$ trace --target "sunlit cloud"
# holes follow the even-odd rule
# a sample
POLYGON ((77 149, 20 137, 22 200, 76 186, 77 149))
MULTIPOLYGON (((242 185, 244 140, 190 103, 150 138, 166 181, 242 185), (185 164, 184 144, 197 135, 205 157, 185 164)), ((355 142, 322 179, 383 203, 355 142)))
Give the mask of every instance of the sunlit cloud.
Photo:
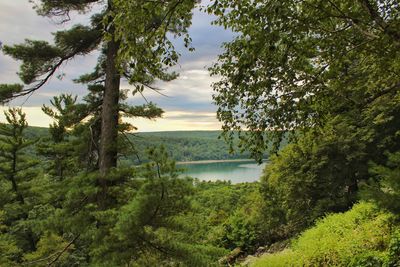
MULTIPOLYGON (((26 112, 26 118, 29 126, 45 127, 49 127, 49 126, 53 121, 49 116, 45 115, 41 109, 41 107, 23 107, 22 109, 25 114, 26 112)), ((5 124, 6 120, 5 116, 3 112, 8 110, 8 107, 0 106, 0 122, 5 124)))
POLYGON ((221 127, 219 123, 215 117, 215 113, 196 113, 176 111, 167 111, 164 117, 155 121, 151 121, 141 118, 129 120, 134 126, 138 128, 138 131, 142 132, 165 131, 173 131, 196 130, 219 130, 221 127))
MULTIPOLYGON (((163 131, 190 130, 216 130, 220 129, 220 125, 215 116, 215 113, 209 112, 197 112, 175 111, 166 111, 163 116, 163 117, 156 120, 150 120, 141 118, 127 119, 124 120, 135 126, 141 132, 163 131)), ((23 107, 22 110, 26 113, 27 119, 30 126, 44 127, 48 127, 54 121, 42 112, 41 107, 23 107)), ((6 121, 4 111, 8 111, 8 107, 0 106, 0 122, 5 123, 6 121)))

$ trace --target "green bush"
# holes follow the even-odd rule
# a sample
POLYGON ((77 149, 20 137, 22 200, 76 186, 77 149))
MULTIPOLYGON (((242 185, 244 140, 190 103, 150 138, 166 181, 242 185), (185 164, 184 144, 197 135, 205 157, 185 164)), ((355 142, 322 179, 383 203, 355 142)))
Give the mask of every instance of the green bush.
POLYGON ((351 266, 397 266, 388 264, 391 259, 396 260, 394 255, 398 255, 399 247, 399 240, 393 232, 393 226, 392 222, 394 217, 392 214, 380 211, 375 205, 368 203, 359 203, 348 212, 329 215, 317 222, 316 226, 305 231, 292 244, 291 249, 275 254, 270 254, 262 257, 254 263, 254 266, 351 266))
POLYGON ((348 266, 351 267, 380 267, 386 265, 387 262, 386 253, 382 252, 368 252, 358 255, 356 255, 350 262, 348 266))
POLYGON ((389 266, 400 266, 400 230, 397 230, 392 236, 389 247, 389 266))

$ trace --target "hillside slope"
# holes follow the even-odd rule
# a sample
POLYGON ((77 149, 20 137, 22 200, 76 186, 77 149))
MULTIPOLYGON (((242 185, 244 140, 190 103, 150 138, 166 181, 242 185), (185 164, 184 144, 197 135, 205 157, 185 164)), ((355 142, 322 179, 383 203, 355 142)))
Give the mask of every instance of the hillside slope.
POLYGON ((238 153, 234 154, 229 154, 229 147, 223 139, 218 139, 221 132, 219 131, 175 131, 171 132, 155 132, 131 134, 130 139, 133 143, 139 152, 139 156, 144 157, 144 152, 147 147, 164 145, 168 151, 169 155, 177 161, 215 160, 249 158, 249 153, 243 154, 238 153))
MULTIPOLYGON (((157 147, 163 145, 166 149, 171 157, 177 161, 215 160, 234 159, 240 159, 249 158, 249 153, 241 154, 238 152, 234 154, 229 154, 229 147, 224 140, 218 138, 222 131, 170 131, 166 132, 148 132, 129 134, 127 135, 131 143, 135 148, 141 160, 145 160, 145 153, 148 147, 157 147)), ((45 138, 49 136, 48 128, 36 127, 29 127, 27 130, 27 137, 32 139, 45 138)), ((125 157, 121 160, 126 163, 135 163, 137 159, 136 155, 132 154, 125 157)))

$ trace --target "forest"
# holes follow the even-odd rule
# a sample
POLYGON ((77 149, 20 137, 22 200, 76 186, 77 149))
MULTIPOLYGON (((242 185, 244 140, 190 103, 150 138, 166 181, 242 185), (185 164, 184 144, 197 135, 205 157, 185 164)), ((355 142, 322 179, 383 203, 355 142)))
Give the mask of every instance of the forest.
POLYGON ((72 11, 87 16, 89 25, 75 24, 71 28, 52 33, 53 42, 27 39, 22 44, 3 44, 1 51, 21 63, 19 74, 22 83, 0 83, 0 103, 10 105, 0 126, 0 266, 274 266, 400 266, 400 3, 395 0, 241 0, 215 0, 204 3, 193 0, 133 1, 111 0, 40 0, 31 2, 38 16, 69 21, 72 11), (179 64, 180 56, 174 37, 179 37, 187 51, 194 51, 189 30, 195 8, 213 16, 213 23, 233 32, 232 40, 224 43, 217 60, 209 69, 210 75, 218 79, 213 84, 213 101, 217 108, 216 116, 221 124, 221 131, 135 133, 138 128, 123 119, 130 118, 158 119, 165 111, 150 100, 142 105, 129 105, 128 96, 142 96, 148 90, 160 93, 154 83, 172 81, 179 76, 171 68, 179 64), (50 105, 43 105, 42 111, 54 121, 48 128, 29 127, 23 108, 12 107, 13 100, 40 92, 63 65, 78 56, 85 56, 94 51, 99 53, 96 67, 73 81, 87 88, 87 95, 80 99, 72 94, 61 94, 52 98, 50 105), (268 161, 258 182, 233 184, 228 181, 201 181, 193 177, 182 177, 175 162, 206 159, 249 158, 259 162, 268 157, 268 161), (121 87, 121 81, 129 83, 131 90, 121 87))
MULTIPOLYGON (((245 151, 241 153, 237 150, 230 153, 230 147, 223 139, 219 138, 222 133, 221 131, 168 131, 164 132, 148 132, 126 133, 126 141, 131 149, 123 156, 119 160, 119 164, 137 164, 148 161, 146 149, 152 147, 159 147, 164 146, 167 153, 171 158, 178 162, 183 162, 203 160, 216 160, 239 159, 250 159, 250 153, 245 151)), ((33 140, 45 142, 50 138, 50 131, 46 128, 28 126, 26 130, 26 138, 33 140)), ((32 154, 36 153, 32 149, 32 154)))
MULTIPOLYGON (((145 151, 146 147, 157 146, 165 146, 169 156, 177 161, 215 160, 236 159, 246 159, 250 158, 250 153, 245 151, 241 153, 237 149, 232 151, 232 154, 229 146, 223 139, 219 138, 222 132, 220 131, 177 131, 179 132, 170 131, 168 132, 159 132, 139 133, 130 136, 132 142, 137 144, 137 152, 145 151)), ((141 157, 145 157, 143 152, 141 157)), ((237 147, 237 139, 235 144, 237 147)))

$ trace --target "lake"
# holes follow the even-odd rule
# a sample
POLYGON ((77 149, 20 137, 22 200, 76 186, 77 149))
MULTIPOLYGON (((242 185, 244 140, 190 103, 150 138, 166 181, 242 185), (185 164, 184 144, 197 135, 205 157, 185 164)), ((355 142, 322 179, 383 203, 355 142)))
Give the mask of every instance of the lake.
POLYGON ((183 175, 185 175, 202 180, 212 181, 221 180, 229 180, 233 183, 250 182, 258 181, 261 175, 266 163, 259 165, 252 161, 246 160, 248 161, 208 161, 200 162, 180 163, 177 167, 185 169, 183 175))

